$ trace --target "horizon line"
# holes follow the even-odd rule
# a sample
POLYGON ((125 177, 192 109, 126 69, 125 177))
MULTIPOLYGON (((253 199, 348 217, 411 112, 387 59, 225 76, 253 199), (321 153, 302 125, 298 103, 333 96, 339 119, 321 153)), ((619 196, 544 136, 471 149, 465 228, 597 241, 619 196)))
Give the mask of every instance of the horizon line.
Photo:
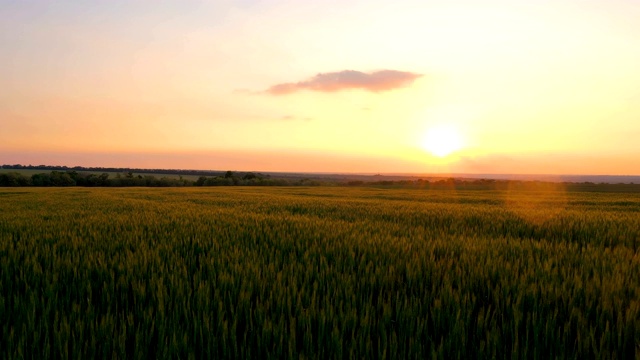
POLYGON ((640 177, 640 174, 588 174, 568 173, 564 174, 542 173, 488 173, 470 172, 466 173, 462 172, 434 172, 430 173, 408 172, 351 172, 317 171, 271 171, 251 170, 217 169, 173 168, 152 168, 130 167, 96 166, 88 166, 76 165, 72 166, 64 165, 49 165, 41 164, 37 165, 11 164, 0 164, 0 169, 4 169, 11 170, 5 166, 39 167, 52 168, 60 167, 69 169, 80 168, 113 169, 125 169, 151 171, 165 170, 170 171, 192 171, 196 172, 200 171, 209 172, 224 172, 229 171, 246 173, 251 172, 270 174, 294 174, 327 175, 374 176, 409 176, 414 177, 427 176, 436 177, 491 176, 530 177, 532 176, 541 177, 640 177))

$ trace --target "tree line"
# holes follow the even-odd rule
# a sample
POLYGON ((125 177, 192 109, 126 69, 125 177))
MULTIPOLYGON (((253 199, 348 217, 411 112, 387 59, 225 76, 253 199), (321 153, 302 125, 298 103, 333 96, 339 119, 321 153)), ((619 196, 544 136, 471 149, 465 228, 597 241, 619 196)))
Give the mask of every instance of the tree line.
POLYGON ((313 186, 323 185, 320 181, 307 179, 280 179, 249 172, 241 176, 231 171, 227 172, 220 176, 201 176, 196 180, 185 179, 181 175, 177 178, 163 176, 159 178, 153 175, 136 175, 132 172, 122 173, 117 173, 112 178, 110 174, 105 172, 100 174, 79 172, 74 170, 62 171, 54 170, 48 173, 36 173, 29 177, 19 172, 0 173, 0 187, 25 187, 29 186, 40 187, 61 187, 72 186, 95 187, 173 187, 196 186, 313 186))
POLYGON ((51 171, 67 172, 68 171, 86 172, 97 173, 121 173, 156 174, 181 175, 186 176, 222 176, 225 171, 203 170, 164 169, 153 169, 133 168, 123 167, 125 168, 105 167, 93 167, 75 166, 71 167, 67 166, 41 165, 4 164, 0 166, 0 167, 0 168, 12 170, 28 170, 51 171))
MULTIPOLYGON (((0 187, 58 187, 71 186, 94 187, 177 187, 200 186, 337 186, 398 188, 415 189, 465 189, 488 190, 552 190, 614 192, 640 192, 640 184, 623 184, 593 183, 589 182, 577 183, 566 182, 558 183, 539 181, 445 178, 428 180, 424 179, 410 180, 380 180, 368 181, 344 179, 320 179, 296 177, 272 177, 271 175, 251 172, 218 172, 213 176, 204 176, 185 178, 181 175, 157 177, 148 173, 136 174, 132 171, 118 172, 85 172, 68 168, 64 171, 54 170, 49 172, 37 173, 29 176, 20 171, 0 173, 0 187)), ((27 166, 22 168, 28 170, 27 166)))

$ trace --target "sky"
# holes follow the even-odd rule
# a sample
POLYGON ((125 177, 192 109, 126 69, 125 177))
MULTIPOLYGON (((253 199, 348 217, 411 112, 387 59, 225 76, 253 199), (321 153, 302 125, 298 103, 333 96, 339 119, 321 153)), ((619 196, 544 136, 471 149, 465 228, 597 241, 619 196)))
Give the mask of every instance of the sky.
POLYGON ((13 164, 266 171, 364 173, 464 173, 640 175, 640 0, 521 0, 397 1, 208 0, 0 1, 0 163, 13 164))

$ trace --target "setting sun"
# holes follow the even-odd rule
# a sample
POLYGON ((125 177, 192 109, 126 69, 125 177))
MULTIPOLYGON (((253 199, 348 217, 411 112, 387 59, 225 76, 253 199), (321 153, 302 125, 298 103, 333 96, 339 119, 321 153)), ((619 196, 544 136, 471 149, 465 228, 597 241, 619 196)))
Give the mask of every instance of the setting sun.
POLYGON ((434 127, 426 132, 422 145, 423 148, 432 154, 439 157, 445 157, 456 151, 460 150, 464 146, 462 137, 461 136, 457 129, 452 126, 446 125, 434 127))

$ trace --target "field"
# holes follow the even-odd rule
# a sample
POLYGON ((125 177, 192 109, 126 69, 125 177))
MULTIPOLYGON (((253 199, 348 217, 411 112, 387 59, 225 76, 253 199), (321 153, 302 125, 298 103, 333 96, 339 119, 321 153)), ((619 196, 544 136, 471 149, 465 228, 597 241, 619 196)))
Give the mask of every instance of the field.
POLYGON ((568 191, 558 184, 546 189, 466 190, 422 190, 326 187, 266 188, 237 187, 215 188, 0 188, 0 358, 395 358, 640 358, 640 194, 568 191))

